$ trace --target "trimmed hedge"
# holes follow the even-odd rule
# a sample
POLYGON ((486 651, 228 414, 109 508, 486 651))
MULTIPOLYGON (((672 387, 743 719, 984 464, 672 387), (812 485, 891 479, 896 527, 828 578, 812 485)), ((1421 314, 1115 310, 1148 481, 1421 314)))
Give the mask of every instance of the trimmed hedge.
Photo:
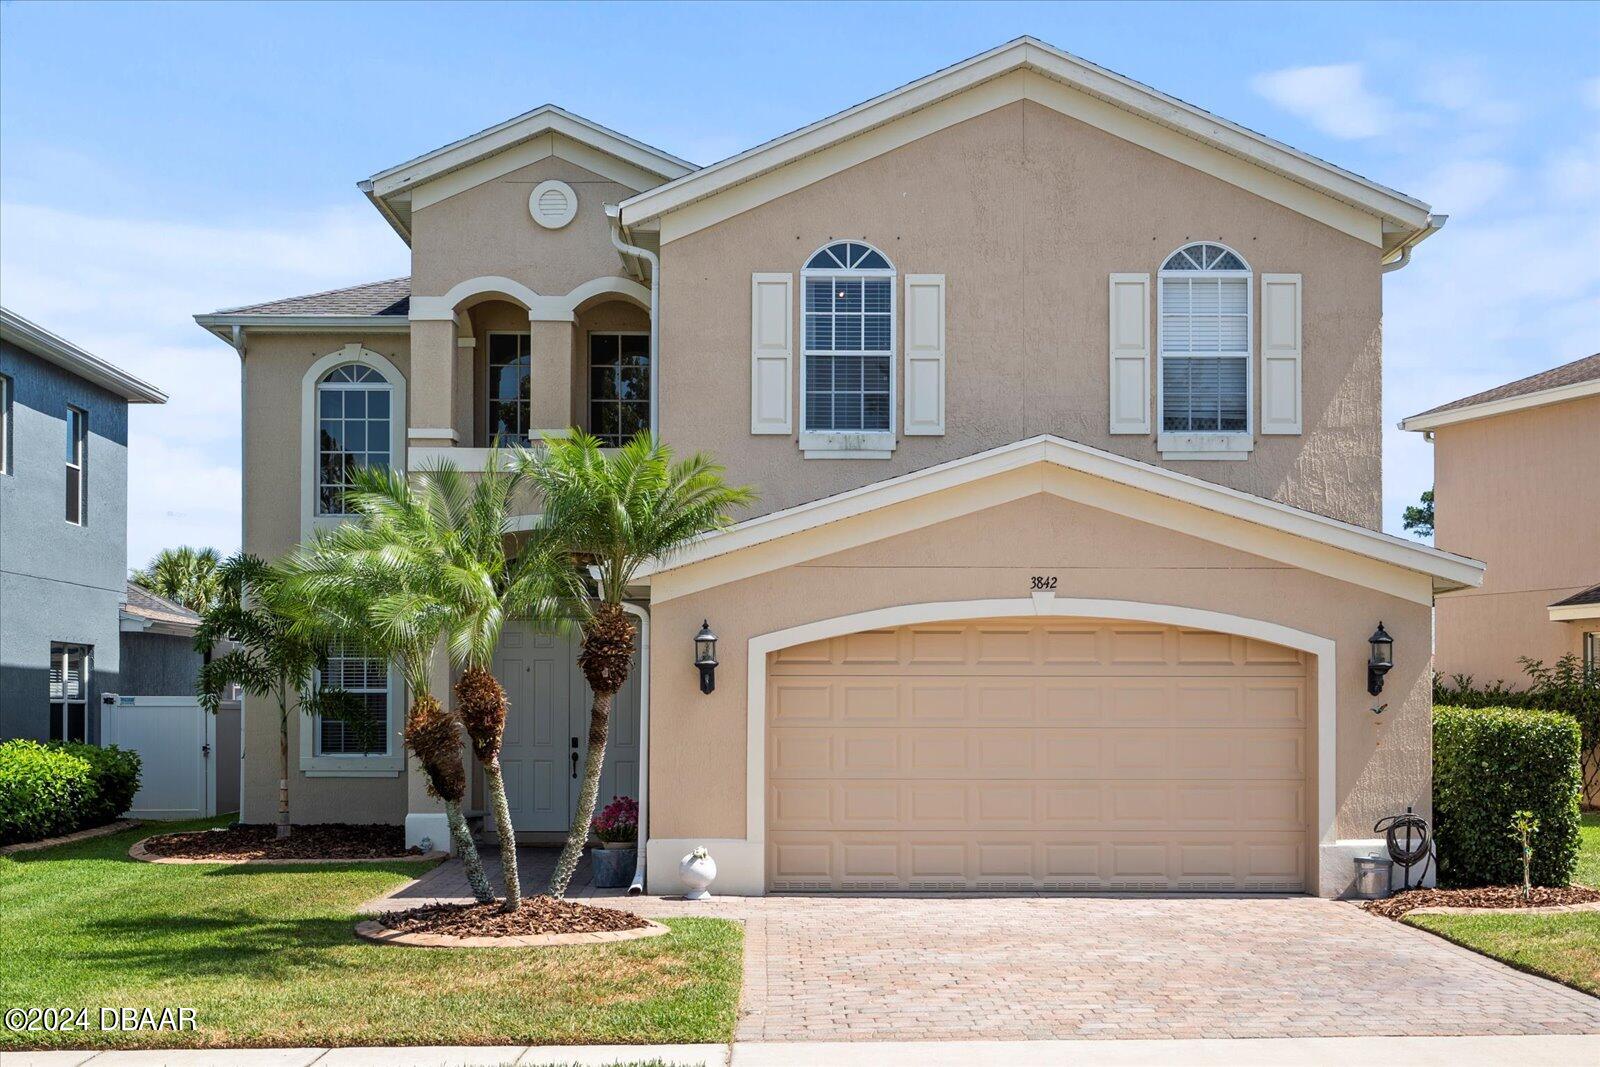
POLYGON ((39 840, 111 822, 127 809, 139 786, 141 765, 138 754, 112 746, 103 748, 79 743, 42 743, 20 739, 0 743, 0 845, 39 840))
POLYGON ((1529 709, 1435 707, 1433 721, 1433 805, 1440 886, 1518 885, 1522 882, 1521 845, 1511 823, 1515 812, 1529 810, 1540 820, 1533 838, 1532 881, 1539 886, 1568 886, 1578 853, 1581 730, 1570 715, 1529 709))

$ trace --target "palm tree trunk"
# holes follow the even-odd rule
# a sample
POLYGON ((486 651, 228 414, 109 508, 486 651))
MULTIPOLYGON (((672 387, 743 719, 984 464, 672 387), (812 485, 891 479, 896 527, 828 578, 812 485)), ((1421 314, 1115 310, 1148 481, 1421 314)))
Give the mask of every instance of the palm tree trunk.
POLYGON ((490 886, 480 857, 458 802, 446 800, 445 806, 448 825, 457 854, 461 857, 468 880, 478 903, 489 903, 496 899, 490 886))
POLYGON ((500 850, 505 891, 503 910, 509 913, 518 910, 522 901, 516 847, 515 830, 512 822, 500 764, 497 755, 483 762, 486 783, 500 841, 500 850))
POLYGON ((598 794, 607 738, 609 715, 615 694, 615 690, 596 690, 592 707, 585 772, 578 803, 567 841, 559 858, 550 883, 550 895, 558 899, 563 898, 580 859, 588 837, 598 794))
POLYGON ((285 701, 280 701, 280 777, 278 785, 278 807, 276 837, 281 839, 290 836, 289 783, 289 760, 288 715, 287 707, 285 701))

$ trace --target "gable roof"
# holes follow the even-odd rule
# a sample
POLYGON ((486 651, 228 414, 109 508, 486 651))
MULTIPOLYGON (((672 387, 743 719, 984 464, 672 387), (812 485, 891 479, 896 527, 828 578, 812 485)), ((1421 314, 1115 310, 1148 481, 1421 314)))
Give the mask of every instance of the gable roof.
POLYGON ((1385 258, 1392 258, 1443 225, 1443 216, 1431 216, 1429 205, 1026 35, 754 148, 631 197, 621 204, 622 223, 630 226, 644 223, 749 181, 1013 71, 1031 71, 1272 172, 1383 220, 1385 258))
POLYGON ((0 306, 0 337, 30 353, 134 403, 164 404, 168 399, 166 394, 158 388, 6 308, 0 306))
POLYGON ((124 628, 191 636, 199 626, 201 619, 197 613, 176 602, 158 595, 130 580, 126 585, 125 602, 121 610, 124 628))
POLYGON ((195 316, 195 322, 227 341, 234 326, 298 331, 333 330, 409 329, 410 280, 408 276, 221 310, 195 316))
MULTIPOLYGON (((1384 564, 1429 577, 1434 594, 1481 585, 1485 567, 1480 561, 1332 518, 1051 435, 1041 435, 744 521, 701 537, 679 553, 640 572, 645 580, 788 538, 815 532, 876 510, 980 482, 1005 473, 1039 465, 1078 472, 1180 504, 1189 505, 1354 558, 1384 564)), ((1333 566, 1322 552, 1322 565, 1349 577, 1360 569, 1333 566)), ((1196 524, 1186 523, 1179 529, 1194 536, 1208 537, 1196 524)), ((825 552, 842 550, 841 535, 832 538, 825 552)), ((877 540, 879 536, 867 536, 854 543, 877 540)))
POLYGON ((1402 430, 1425 431, 1442 426, 1594 395, 1600 395, 1600 352, 1548 370, 1441 405, 1405 419, 1399 424, 1402 430))
POLYGON ((1547 610, 1550 621, 1562 622, 1569 621, 1584 621, 1600 618, 1600 585, 1595 585, 1550 604, 1547 610))
POLYGON ((407 243, 410 239, 410 193, 416 188, 552 132, 668 182, 696 169, 694 164, 551 104, 544 105, 370 176, 357 184, 407 243))

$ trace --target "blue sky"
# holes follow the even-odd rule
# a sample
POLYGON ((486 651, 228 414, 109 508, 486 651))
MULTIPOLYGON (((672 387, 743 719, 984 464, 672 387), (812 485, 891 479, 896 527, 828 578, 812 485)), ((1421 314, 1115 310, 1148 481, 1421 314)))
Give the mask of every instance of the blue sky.
POLYGON ((353 185, 375 171, 549 101, 701 164, 715 160, 1026 33, 1423 199, 1452 218, 1385 287, 1385 525, 1431 481, 1431 453, 1418 437, 1391 428, 1402 415, 1600 350, 1600 6, 1523 4, 648 5, 384 4, 0 4, 0 298, 11 308, 152 380, 173 394, 168 408, 134 411, 129 562, 139 565, 160 546, 186 542, 236 548, 238 533, 237 357, 190 322, 195 312, 407 273, 406 250, 353 185))

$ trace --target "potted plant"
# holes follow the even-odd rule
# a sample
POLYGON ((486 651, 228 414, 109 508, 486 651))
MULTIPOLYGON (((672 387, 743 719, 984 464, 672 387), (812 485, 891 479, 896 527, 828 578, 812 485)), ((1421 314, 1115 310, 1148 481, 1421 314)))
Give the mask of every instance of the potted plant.
POLYGON ((638 804, 633 798, 624 796, 613 799, 590 824, 600 846, 590 851, 594 886, 598 888, 619 888, 629 885, 635 866, 638 826, 638 804))

